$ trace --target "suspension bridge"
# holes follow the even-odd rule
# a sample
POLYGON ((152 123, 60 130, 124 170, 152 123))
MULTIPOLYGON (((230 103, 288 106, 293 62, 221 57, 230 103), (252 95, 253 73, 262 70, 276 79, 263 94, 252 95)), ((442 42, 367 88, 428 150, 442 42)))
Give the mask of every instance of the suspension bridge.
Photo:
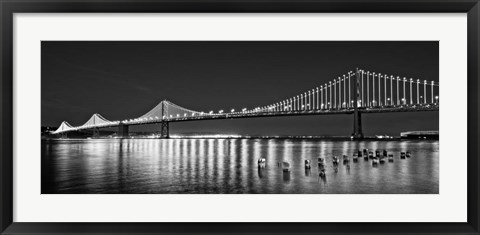
POLYGON ((350 71, 326 83, 312 89, 274 103, 264 105, 249 109, 222 111, 224 110, 205 112, 188 109, 166 100, 161 101, 158 105, 140 117, 115 121, 110 121, 97 113, 93 114, 89 120, 80 126, 72 126, 65 120, 53 134, 58 134, 66 137, 68 132, 81 131, 92 131, 94 136, 98 136, 99 129, 106 128, 118 127, 117 135, 121 137, 129 137, 129 126, 152 124, 160 124, 160 138, 169 138, 169 122, 178 122, 223 119, 253 118, 283 116, 322 115, 349 114, 354 116, 352 138, 363 139, 362 122, 362 114, 375 113, 435 111, 439 111, 439 86, 438 82, 403 77, 357 69, 354 71, 350 71))

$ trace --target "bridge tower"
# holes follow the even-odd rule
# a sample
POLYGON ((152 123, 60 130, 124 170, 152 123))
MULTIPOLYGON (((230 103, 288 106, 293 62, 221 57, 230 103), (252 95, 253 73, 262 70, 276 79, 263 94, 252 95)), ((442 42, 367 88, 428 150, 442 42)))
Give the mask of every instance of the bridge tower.
POLYGON ((126 125, 122 123, 120 123, 118 127, 118 136, 122 138, 128 138, 129 136, 129 125, 126 125))
POLYGON ((162 103, 162 108, 161 112, 162 116, 161 127, 160 138, 169 138, 169 122, 165 120, 166 115, 166 109, 165 105, 166 101, 165 99, 162 103))
POLYGON ((360 77, 361 79, 360 72, 360 71, 357 67, 356 69, 354 87, 353 91, 357 94, 354 94, 354 126, 352 136, 355 139, 362 139, 364 136, 362 130, 361 117, 361 113, 359 110, 358 104, 359 98, 361 102, 365 102, 360 98, 361 93, 360 88, 360 77))

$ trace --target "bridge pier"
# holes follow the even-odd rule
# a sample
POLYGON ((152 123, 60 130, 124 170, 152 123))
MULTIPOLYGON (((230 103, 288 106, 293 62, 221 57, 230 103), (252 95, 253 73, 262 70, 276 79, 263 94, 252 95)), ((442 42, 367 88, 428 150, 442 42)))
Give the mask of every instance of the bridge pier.
POLYGON ((165 121, 160 122, 161 126, 160 138, 169 138, 169 122, 165 121))
POLYGON ((129 127, 128 125, 124 125, 122 122, 118 127, 118 129, 117 136, 123 138, 128 138, 129 136, 129 127))
POLYGON ((354 114, 354 129, 352 134, 352 138, 355 139, 363 139, 364 137, 362 129, 361 112, 357 111, 355 111, 354 114))
POLYGON ((361 113, 358 109, 358 105, 359 101, 363 103, 361 96, 360 87, 360 77, 361 79, 359 72, 360 72, 358 68, 356 68, 355 79, 354 86, 354 90, 356 94, 354 96, 354 125, 353 132, 351 136, 354 139, 363 139, 364 137, 362 129, 361 117, 361 113))
POLYGON ((93 137, 96 138, 100 136, 100 132, 98 128, 93 128, 93 137))

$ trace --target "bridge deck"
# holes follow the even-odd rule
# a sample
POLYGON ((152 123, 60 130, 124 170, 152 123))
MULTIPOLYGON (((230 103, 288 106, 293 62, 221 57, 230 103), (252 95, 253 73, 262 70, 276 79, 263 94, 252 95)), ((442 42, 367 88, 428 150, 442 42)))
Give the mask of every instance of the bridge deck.
MULTIPOLYGON (((131 126, 138 125, 155 124, 163 122, 161 121, 170 122, 178 122, 195 121, 206 120, 229 119, 254 118, 267 117, 301 116, 312 115, 326 115, 349 114, 354 114, 354 108, 350 108, 348 109, 312 110, 292 111, 257 112, 247 113, 239 112, 235 113, 213 114, 208 114, 197 116, 177 117, 167 118, 163 120, 161 119, 152 119, 127 122, 116 122, 115 124, 98 126, 83 127, 65 131, 62 132, 67 132, 92 129, 97 128, 108 128, 117 127, 121 124, 131 126)), ((359 112, 363 114, 381 113, 404 112, 438 111, 439 109, 438 105, 433 106, 405 107, 394 107, 372 108, 359 108, 359 112)))

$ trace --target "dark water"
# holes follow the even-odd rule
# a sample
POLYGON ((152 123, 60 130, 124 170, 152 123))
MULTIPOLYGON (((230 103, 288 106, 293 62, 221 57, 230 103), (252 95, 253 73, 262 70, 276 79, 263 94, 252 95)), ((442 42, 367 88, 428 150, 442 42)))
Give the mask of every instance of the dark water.
POLYGON ((42 140, 42 193, 171 193, 177 194, 186 193, 261 193, 265 194, 274 193, 345 193, 408 194, 412 193, 433 194, 439 193, 439 141, 335 141, 312 139, 304 140, 260 139, 92 139, 90 140, 42 140), (372 166, 372 160, 366 161, 360 157, 358 162, 352 162, 351 158, 355 150, 365 148, 372 150, 385 149, 394 154, 394 161, 372 166), (332 161, 332 155, 350 155, 349 167, 341 163, 335 172, 332 161), (317 157, 322 156, 327 158, 326 178, 318 177, 317 157), (286 174, 277 166, 277 162, 288 161, 291 165, 291 172, 286 174), (264 170, 258 170, 257 161, 260 157, 266 158, 268 164, 264 170), (413 157, 400 160, 400 151, 411 151, 413 157), (308 171, 304 167, 304 159, 312 160, 312 169, 308 171))

